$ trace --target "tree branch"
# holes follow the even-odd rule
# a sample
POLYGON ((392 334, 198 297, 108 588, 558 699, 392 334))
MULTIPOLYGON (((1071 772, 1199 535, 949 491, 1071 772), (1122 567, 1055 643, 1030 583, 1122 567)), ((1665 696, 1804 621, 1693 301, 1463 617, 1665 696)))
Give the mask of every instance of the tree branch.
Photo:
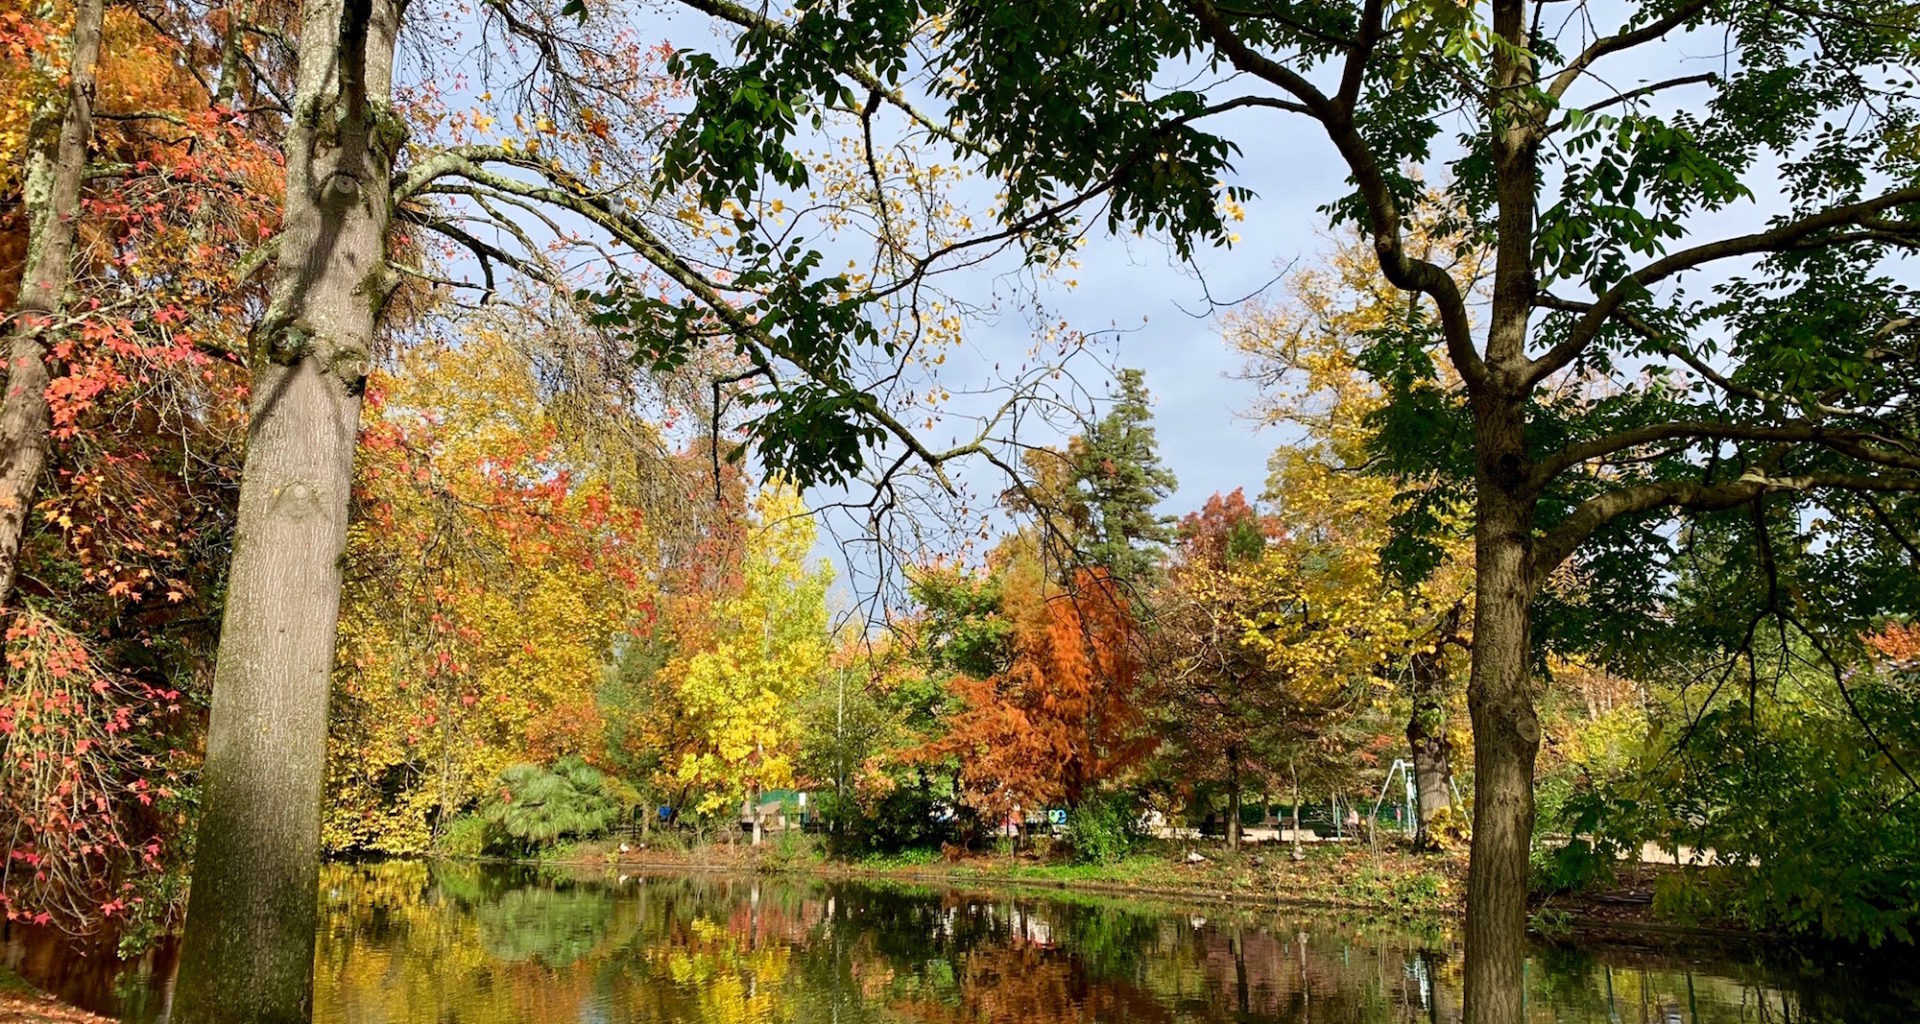
POLYGON ((1816 473, 1794 476, 1772 476, 1752 470, 1737 479, 1716 484, 1676 481, 1625 486, 1589 499, 1536 541, 1529 567, 1529 583, 1534 587, 1565 560, 1592 534, 1615 519, 1668 507, 1697 511, 1717 511, 1741 505, 1767 493, 1830 490, 1889 493, 1920 492, 1920 474, 1869 475, 1833 473, 1816 473))
MULTIPOLYGON (((890 88, 869 70, 860 66, 843 69, 848 76, 901 111, 911 120, 936 136, 967 152, 982 154, 991 152, 990 148, 964 136, 948 125, 939 123, 913 105, 898 89, 890 88)), ((743 28, 764 31, 784 42, 792 42, 793 36, 789 27, 730 0, 677 0, 682 5, 743 28)))
MULTIPOLYGON (((488 170, 455 151, 446 151, 429 160, 442 174, 455 174, 487 189, 573 212, 609 233, 699 301, 749 350, 749 358, 763 365, 773 357, 792 365, 811 379, 832 388, 932 469, 950 491, 954 487, 939 469, 948 461, 983 450, 981 439, 941 451, 929 447, 907 425, 882 406, 878 398, 781 342, 730 301, 721 286, 711 281, 681 257, 643 221, 610 198, 574 190, 569 179, 536 158, 521 154, 504 154, 495 158, 541 175, 543 183, 526 181, 488 170)), ((417 191, 424 183, 408 175, 408 191, 417 191)))
MULTIPOLYGON (((1659 353, 1678 360, 1703 379, 1728 394, 1766 405, 1776 405, 1787 408, 1801 407, 1821 415, 1859 419, 1874 419, 1878 414, 1872 409, 1836 405, 1827 400, 1837 395, 1827 395, 1816 401, 1780 392, 1766 391, 1738 382, 1711 366, 1681 343, 1674 340, 1630 310, 1620 310, 1617 315, 1633 331, 1658 349, 1659 353)), ((1570 300, 1542 293, 1537 304, 1544 308, 1568 312, 1584 313, 1592 308, 1593 303, 1570 300)), ((1899 329, 1900 320, 1881 327, 1879 337, 1899 329)), ((1866 356, 1870 360, 1878 358, 1871 348, 1866 356)))
MULTIPOLYGON (((1823 232, 1873 220, 1881 212, 1910 203, 1920 203, 1920 186, 1902 189, 1870 199, 1834 207, 1757 232, 1713 241, 1664 256, 1621 280, 1595 300, 1565 338, 1528 365, 1521 382, 1528 387, 1568 365, 1596 339, 1608 319, 1629 299, 1647 291, 1652 285, 1673 276, 1718 260, 1797 249, 1809 242, 1819 246, 1830 242, 1815 237, 1823 232)), ((1834 239, 1831 245, 1854 239, 1834 239)))
POLYGON ((1644 426, 1569 446, 1557 454, 1536 464, 1528 484, 1537 490, 1568 469, 1625 450, 1675 439, 1763 441, 1781 443, 1810 443, 1824 446, 1860 460, 1895 469, 1920 472, 1920 455, 1886 448, 1874 442, 1885 440, 1867 431, 1830 429, 1805 421, 1768 424, 1735 423, 1710 421, 1675 421, 1644 426))
POLYGON ((1342 80, 1334 98, 1335 105, 1350 118, 1355 108, 1364 80, 1365 66, 1381 36, 1383 0, 1366 0, 1360 13, 1357 36, 1348 50, 1342 73, 1342 80))
MULTIPOLYGON (((1651 84, 1619 93, 1609 98, 1588 104, 1579 109, 1584 113, 1593 113, 1611 106, 1622 105, 1666 90, 1690 85, 1716 83, 1722 78, 1716 73, 1704 73, 1679 77, 1651 84)), ((1569 117, 1564 117, 1546 128, 1545 135, 1556 134, 1570 123, 1569 117)))
POLYGON ((1593 42, 1553 79, 1546 91, 1556 100, 1560 98, 1589 67, 1606 55, 1632 48, 1662 36, 1708 8, 1715 0, 1691 0, 1668 14, 1637 29, 1626 30, 1593 42))
POLYGON ((1184 0, 1217 49, 1238 69, 1275 85, 1295 97, 1322 126, 1348 165, 1368 211, 1368 229, 1384 276, 1397 287, 1429 296, 1437 306, 1450 359, 1470 388, 1482 387, 1487 381, 1487 369, 1473 344, 1471 322, 1459 284, 1440 266, 1408 255, 1402 238, 1403 219, 1377 160, 1346 111, 1302 75, 1255 50, 1235 34, 1229 20, 1208 0, 1184 0))

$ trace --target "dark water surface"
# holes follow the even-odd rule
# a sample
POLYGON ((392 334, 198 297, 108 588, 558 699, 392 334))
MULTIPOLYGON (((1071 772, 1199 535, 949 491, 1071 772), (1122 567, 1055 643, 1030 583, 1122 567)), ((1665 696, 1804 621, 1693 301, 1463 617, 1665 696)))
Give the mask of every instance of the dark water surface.
MULTIPOLYGON (((1367 1024, 1458 1021, 1461 961, 1454 935, 1357 917, 1158 906, 1132 901, 753 878, 542 874, 528 870, 402 862, 328 867, 323 877, 315 1019, 323 1024, 570 1022, 686 1024, 1067 1024, 1071 1022, 1278 1022, 1367 1024)), ((1920 972, 1888 969, 1656 955, 1624 949, 1556 945, 1535 948, 1527 973, 1529 1020, 1570 1024, 1772 1022, 1920 1022, 1920 972)), ((173 963, 166 949, 132 966, 14 933, 0 945, 6 964, 74 1001, 142 1023, 162 1017, 173 963)))

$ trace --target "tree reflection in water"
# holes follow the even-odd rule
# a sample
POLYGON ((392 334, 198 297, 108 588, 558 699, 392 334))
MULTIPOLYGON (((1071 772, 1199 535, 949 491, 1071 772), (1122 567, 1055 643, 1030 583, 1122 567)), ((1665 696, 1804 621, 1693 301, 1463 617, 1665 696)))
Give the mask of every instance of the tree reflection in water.
MULTIPOLYGON (((449 864, 331 865, 323 875, 315 1015, 321 1024, 546 1024, 550 1022, 717 1024, 1057 1024, 1196 1022, 1319 1024, 1440 1024, 1459 1020, 1460 959, 1442 929, 1306 914, 1153 907, 1134 901, 959 892, 926 888, 694 875, 606 876, 449 864)), ((1890 991, 1888 978, 1914 978, 1917 972, 1876 970, 1866 985, 1835 973, 1774 972, 1754 963, 1696 964, 1606 950, 1548 947, 1536 950, 1527 972, 1529 1019, 1558 1024, 1741 1024, 1776 1021, 1874 1023, 1920 1019, 1920 988, 1890 991)), ((149 1021, 163 1000, 127 997, 130 977, 102 985, 95 1006, 149 1021)))

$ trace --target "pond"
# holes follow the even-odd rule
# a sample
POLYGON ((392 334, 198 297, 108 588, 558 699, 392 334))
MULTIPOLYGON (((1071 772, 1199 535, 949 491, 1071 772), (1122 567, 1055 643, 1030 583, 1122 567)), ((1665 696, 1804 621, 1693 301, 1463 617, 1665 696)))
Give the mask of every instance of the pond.
MULTIPOLYGON (((1462 958, 1445 929, 1323 914, 1162 905, 1111 898, 677 874, 576 874, 432 863, 328 866, 323 877, 314 1018, 323 1024, 574 1022, 1023 1024, 1206 1021, 1370 1024, 1458 1021, 1462 958)), ((1869 1024, 1920 1019, 1920 989, 1909 972, 1659 955, 1617 948, 1546 945, 1535 948, 1527 972, 1529 1019, 1544 1022, 1784 1022, 1869 1024)), ((172 965, 168 949, 132 965, 28 940, 16 932, 3 943, 7 965, 78 1003, 140 1023, 162 1019, 172 965)))

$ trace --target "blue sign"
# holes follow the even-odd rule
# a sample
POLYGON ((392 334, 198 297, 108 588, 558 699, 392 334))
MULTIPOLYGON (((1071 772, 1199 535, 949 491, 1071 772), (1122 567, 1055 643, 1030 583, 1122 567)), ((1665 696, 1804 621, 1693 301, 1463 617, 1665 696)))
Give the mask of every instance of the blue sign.
POLYGON ((1066 824, 1067 818, 1067 814, 1066 810, 1058 808, 1053 808, 1046 811, 1048 823, 1058 826, 1066 824))

